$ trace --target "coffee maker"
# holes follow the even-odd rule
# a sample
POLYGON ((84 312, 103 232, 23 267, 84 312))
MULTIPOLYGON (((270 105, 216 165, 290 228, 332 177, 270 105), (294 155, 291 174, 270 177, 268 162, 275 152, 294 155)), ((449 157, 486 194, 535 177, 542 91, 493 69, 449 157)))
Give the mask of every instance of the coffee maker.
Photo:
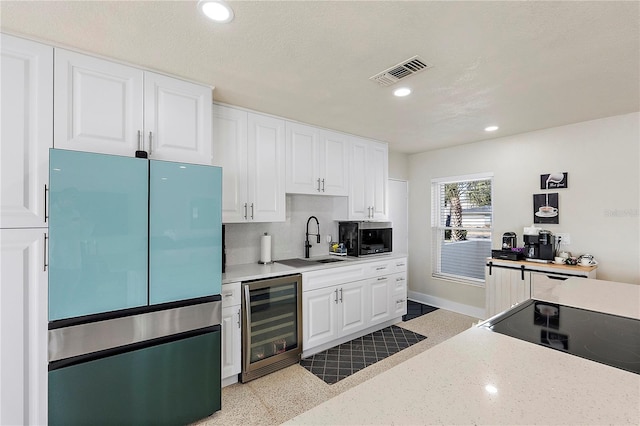
POLYGON ((524 235, 525 255, 526 259, 529 260, 548 263, 553 261, 555 255, 554 244, 555 238, 551 232, 547 230, 540 230, 538 234, 534 235, 524 235))

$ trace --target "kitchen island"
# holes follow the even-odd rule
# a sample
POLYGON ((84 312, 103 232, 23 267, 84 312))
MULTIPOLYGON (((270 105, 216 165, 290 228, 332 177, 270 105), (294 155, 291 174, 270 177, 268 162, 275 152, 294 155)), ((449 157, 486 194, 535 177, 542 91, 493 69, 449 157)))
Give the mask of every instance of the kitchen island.
MULTIPOLYGON (((640 375, 497 333, 481 327, 474 327, 442 343, 292 419, 287 424, 580 424, 640 424, 640 375)), ((640 319, 640 286, 587 279, 569 278, 562 287, 548 293, 548 301, 640 319)))

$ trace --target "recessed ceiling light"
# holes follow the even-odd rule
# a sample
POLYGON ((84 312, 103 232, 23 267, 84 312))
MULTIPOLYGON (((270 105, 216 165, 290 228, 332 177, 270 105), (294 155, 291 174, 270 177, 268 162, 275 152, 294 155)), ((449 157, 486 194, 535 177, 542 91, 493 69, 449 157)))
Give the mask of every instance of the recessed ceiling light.
POLYGON ((399 97, 403 97, 409 95, 411 92, 412 91, 408 88, 398 88, 393 92, 395 96, 399 97))
POLYGON ((233 20, 234 16, 233 10, 231 8, 224 0, 201 0, 198 2, 198 6, 202 13, 212 20, 219 23, 227 23, 233 20))
POLYGON ((489 126, 484 129, 484 130, 488 132, 492 132, 498 130, 499 128, 498 126, 492 125, 493 126, 489 126))

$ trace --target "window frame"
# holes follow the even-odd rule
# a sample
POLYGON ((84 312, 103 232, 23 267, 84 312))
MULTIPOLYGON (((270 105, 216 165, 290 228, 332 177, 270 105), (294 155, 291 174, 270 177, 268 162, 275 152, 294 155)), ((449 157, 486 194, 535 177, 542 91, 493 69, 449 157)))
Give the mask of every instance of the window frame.
POLYGON ((446 222, 443 218, 445 212, 441 203, 441 185, 463 182, 489 180, 491 184, 491 203, 490 226, 482 231, 487 232, 490 245, 492 244, 494 223, 493 224, 494 188, 494 174, 490 172, 472 174, 434 178, 431 181, 431 202, 432 206, 431 219, 432 253, 432 277, 434 278, 466 284, 481 287, 485 287, 485 281, 484 276, 482 279, 442 272, 442 249, 446 230, 475 230, 478 228, 460 227, 454 227, 442 225, 446 222))

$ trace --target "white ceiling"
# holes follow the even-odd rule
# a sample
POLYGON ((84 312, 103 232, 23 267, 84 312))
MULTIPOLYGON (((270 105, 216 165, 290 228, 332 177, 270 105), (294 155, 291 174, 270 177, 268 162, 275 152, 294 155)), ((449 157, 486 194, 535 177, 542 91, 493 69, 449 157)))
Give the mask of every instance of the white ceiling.
POLYGON ((0 8, 1 30, 118 59, 215 86, 214 100, 388 142, 392 151, 412 153, 640 110, 640 2, 605 2, 365 1, 230 1, 236 15, 232 24, 213 24, 199 15, 195 1, 18 1, 1 1, 0 8), (368 78, 416 54, 434 67, 409 77, 392 87, 381 87, 368 78), (394 98, 390 92, 399 85, 410 87, 414 93, 406 98, 394 98), (493 123, 501 127, 495 134, 484 133, 483 128, 493 123))

